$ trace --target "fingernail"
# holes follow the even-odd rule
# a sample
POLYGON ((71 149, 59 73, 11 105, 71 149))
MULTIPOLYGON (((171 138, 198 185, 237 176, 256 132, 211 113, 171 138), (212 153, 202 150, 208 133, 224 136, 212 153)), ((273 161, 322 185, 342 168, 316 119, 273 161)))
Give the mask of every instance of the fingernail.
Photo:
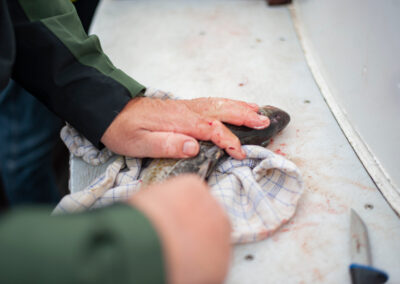
POLYGON ((260 130, 268 127, 268 125, 263 125, 261 126, 254 126, 253 128, 257 130, 260 130))
POLYGON ((248 103, 248 105, 254 108, 258 108, 258 105, 254 103, 248 103))
POLYGON ((266 116, 262 115, 258 115, 260 121, 265 122, 268 120, 270 119, 266 116))
POLYGON ((258 120, 253 121, 253 126, 251 127, 258 130, 263 129, 269 126, 270 122, 268 117, 263 115, 258 115, 258 120))
POLYGON ((183 153, 190 156, 195 155, 197 152, 197 146, 195 142, 190 140, 187 140, 183 145, 183 153))

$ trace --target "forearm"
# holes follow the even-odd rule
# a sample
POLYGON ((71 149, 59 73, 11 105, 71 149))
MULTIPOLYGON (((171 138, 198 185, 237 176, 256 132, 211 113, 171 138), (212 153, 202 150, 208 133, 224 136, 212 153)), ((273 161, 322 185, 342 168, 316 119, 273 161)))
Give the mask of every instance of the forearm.
POLYGON ((94 145, 99 145, 100 138, 113 120, 131 98, 141 94, 144 87, 115 67, 103 52, 97 37, 93 36, 88 37, 84 31, 75 9, 69 0, 25 0, 13 1, 9 0, 8 4, 13 23, 16 40, 16 58, 14 66, 13 78, 44 103, 57 114, 71 124, 87 137, 94 145))
POLYGON ((83 214, 54 217, 49 216, 50 211, 43 209, 20 209, 4 216, 0 220, 0 283, 164 283, 164 273, 160 243, 154 228, 145 217, 138 211, 126 205, 118 205, 102 210, 98 210, 83 214))

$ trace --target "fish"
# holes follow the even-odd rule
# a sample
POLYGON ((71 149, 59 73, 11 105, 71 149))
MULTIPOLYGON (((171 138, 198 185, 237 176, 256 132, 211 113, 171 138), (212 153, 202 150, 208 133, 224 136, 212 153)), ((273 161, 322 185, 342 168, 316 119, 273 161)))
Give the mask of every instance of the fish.
MULTIPOLYGON (((143 170, 140 177, 141 183, 141 187, 154 183, 161 182, 171 177, 177 176, 181 174, 192 173, 199 175, 202 179, 206 180, 219 162, 228 157, 224 150, 209 141, 199 141, 200 148, 198 154, 194 157, 183 159, 174 159, 170 158, 152 159, 149 163, 143 170)), ((239 139, 242 145, 258 145, 264 147, 268 146, 272 138, 284 129, 290 123, 290 115, 286 112, 276 107, 267 105, 259 108, 258 114, 266 116, 270 119, 270 125, 264 129, 254 129, 243 126, 237 126, 226 123, 225 124, 239 139)))

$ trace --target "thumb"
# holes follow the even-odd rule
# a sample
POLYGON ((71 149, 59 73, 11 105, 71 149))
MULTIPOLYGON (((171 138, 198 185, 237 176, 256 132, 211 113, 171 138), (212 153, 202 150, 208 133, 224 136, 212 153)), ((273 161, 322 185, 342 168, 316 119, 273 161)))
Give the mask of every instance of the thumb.
POLYGON ((185 158, 192 157, 198 154, 199 150, 199 145, 196 139, 192 137, 183 134, 170 132, 149 132, 151 131, 141 134, 140 143, 134 143, 142 149, 135 149, 136 157, 169 158, 185 158))

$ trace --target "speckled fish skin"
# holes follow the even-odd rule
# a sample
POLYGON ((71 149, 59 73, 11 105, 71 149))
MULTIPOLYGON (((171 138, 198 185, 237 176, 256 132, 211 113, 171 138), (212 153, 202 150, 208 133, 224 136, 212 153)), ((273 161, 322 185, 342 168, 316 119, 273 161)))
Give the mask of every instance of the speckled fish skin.
MULTIPOLYGON (((224 150, 207 141, 200 141, 200 147, 199 154, 195 157, 184 159, 154 159, 141 173, 142 186, 148 185, 156 182, 160 182, 170 177, 186 173, 194 173, 205 179, 207 178, 214 169, 220 159, 226 156, 224 150)), ((267 116, 270 120, 270 124, 267 128, 258 130, 249 128, 244 126, 237 126, 225 124, 239 139, 242 145, 258 145, 266 147, 272 138, 286 127, 290 121, 290 116, 284 111, 278 108, 271 106, 264 106, 259 109, 258 113, 267 116)))

